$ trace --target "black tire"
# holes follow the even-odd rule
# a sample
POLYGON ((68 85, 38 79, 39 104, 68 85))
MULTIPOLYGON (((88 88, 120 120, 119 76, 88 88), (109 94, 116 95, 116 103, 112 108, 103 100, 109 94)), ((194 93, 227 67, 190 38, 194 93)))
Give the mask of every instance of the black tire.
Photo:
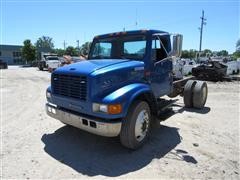
POLYGON ((183 96, 185 107, 189 108, 193 107, 193 89, 196 83, 197 82, 193 80, 189 80, 189 82, 188 80, 184 87, 183 96))
POLYGON ((206 102, 207 98, 208 91, 207 84, 206 82, 202 81, 197 81, 197 82, 193 90, 193 107, 195 108, 199 108, 199 109, 203 108, 206 102))
POLYGON ((130 149, 136 149, 143 145, 148 137, 150 132, 151 117, 151 113, 150 108, 147 102, 143 101, 135 101, 131 106, 127 114, 126 118, 122 120, 122 125, 120 135, 120 140, 122 145, 130 149), (146 135, 140 140, 136 137, 135 132, 136 125, 137 119, 139 116, 144 110, 148 115, 149 122, 142 126, 146 128, 146 135))

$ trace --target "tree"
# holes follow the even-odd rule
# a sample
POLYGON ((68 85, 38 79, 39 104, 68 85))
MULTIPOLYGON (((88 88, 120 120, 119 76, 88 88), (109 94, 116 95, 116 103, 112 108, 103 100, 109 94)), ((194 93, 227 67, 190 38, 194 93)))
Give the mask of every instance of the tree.
POLYGON ((50 52, 54 47, 53 41, 52 38, 51 38, 47 36, 43 36, 41 37, 36 41, 35 45, 37 49, 37 50, 42 49, 49 49, 50 52))
POLYGON ((181 57, 184 58, 190 58, 189 55, 189 54, 188 50, 183 50, 182 53, 181 57))
POLYGON ((195 58, 198 51, 194 49, 189 49, 191 50, 183 50, 182 53, 181 57, 183 58, 187 58, 194 59, 195 58))
POLYGON ((212 51, 209 49, 205 49, 202 54, 204 56, 210 55, 211 57, 212 51))
POLYGON ((27 62, 32 61, 36 59, 36 50, 35 45, 34 47, 29 39, 25 40, 23 43, 24 45, 22 49, 21 50, 22 55, 23 59, 25 59, 26 60, 26 65, 27 63, 27 62))
POLYGON ((217 52, 217 56, 228 56, 228 51, 224 50, 220 50, 222 51, 217 52))
POLYGON ((74 56, 78 56, 78 52, 77 49, 72 46, 68 46, 66 49, 65 54, 67 55, 74 56))
POLYGON ((236 61, 236 59, 240 58, 240 51, 236 51, 233 53, 233 57, 236 61))
POLYGON ((65 54, 65 50, 63 49, 54 49, 53 53, 55 53, 59 56, 63 56, 65 54))
POLYGON ((80 48, 80 54, 84 55, 84 56, 88 55, 88 54, 90 50, 91 42, 85 42, 80 48))
POLYGON ((189 58, 195 58, 196 56, 197 50, 191 49, 189 51, 189 58))
POLYGON ((236 44, 236 51, 239 52, 240 52, 240 40, 239 38, 236 44))

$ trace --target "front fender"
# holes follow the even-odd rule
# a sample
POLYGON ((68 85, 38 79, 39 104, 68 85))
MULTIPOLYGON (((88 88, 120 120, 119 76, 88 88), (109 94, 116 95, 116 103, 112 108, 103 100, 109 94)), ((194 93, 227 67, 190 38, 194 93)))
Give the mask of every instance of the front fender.
POLYGON ((102 103, 105 104, 122 104, 123 108, 122 116, 125 117, 128 111, 128 109, 130 105, 137 96, 143 93, 151 92, 150 86, 146 84, 140 83, 136 83, 128 85, 127 85, 117 90, 106 96, 102 99, 102 103))

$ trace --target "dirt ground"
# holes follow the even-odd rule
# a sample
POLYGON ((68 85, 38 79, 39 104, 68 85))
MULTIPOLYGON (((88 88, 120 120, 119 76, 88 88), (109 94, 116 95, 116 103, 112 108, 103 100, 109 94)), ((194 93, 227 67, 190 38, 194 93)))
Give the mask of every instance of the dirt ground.
POLYGON ((0 89, 2 94, 1 99, 1 141, 2 145, 1 158, 1 178, 7 179, 11 178, 24 179, 38 179, 49 178, 53 179, 80 178, 92 177, 99 178, 114 177, 136 179, 141 178, 170 179, 188 178, 207 179, 239 179, 239 134, 240 128, 239 124, 240 116, 240 86, 239 82, 230 82, 208 83, 209 90, 209 94, 206 106, 203 110, 194 110, 184 108, 181 96, 174 107, 174 114, 170 115, 165 121, 161 122, 162 126, 155 127, 147 144, 139 150, 135 151, 127 150, 121 146, 118 138, 106 138, 90 134, 82 131, 75 128, 66 126, 58 121, 47 116, 45 112, 45 90, 50 82, 50 73, 38 71, 36 68, 25 68, 9 67, 9 70, 2 70, 0 77, 2 81, 0 89))

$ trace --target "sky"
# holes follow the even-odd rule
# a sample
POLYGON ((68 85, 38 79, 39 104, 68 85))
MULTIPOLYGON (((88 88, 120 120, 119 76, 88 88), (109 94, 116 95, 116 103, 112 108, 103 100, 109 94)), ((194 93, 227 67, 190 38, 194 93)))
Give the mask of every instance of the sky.
POLYGON ((231 53, 235 51, 236 42, 240 37, 240 0, 191 0, 123 0, 44 0, 0 0, 0 21, 0 44, 18 45, 22 45, 25 39, 30 39, 34 44, 39 37, 44 35, 53 38, 55 48, 64 48, 63 43, 65 40, 67 46, 77 46, 77 40, 80 40, 80 45, 87 41, 91 41, 95 35, 123 31, 123 27, 127 30, 144 29, 154 29, 166 31, 172 33, 178 33, 183 34, 183 49, 199 49, 199 39, 200 33, 199 29, 201 21, 202 10, 205 10, 206 24, 203 28, 203 36, 202 49, 210 49, 216 51, 225 49, 231 53))

